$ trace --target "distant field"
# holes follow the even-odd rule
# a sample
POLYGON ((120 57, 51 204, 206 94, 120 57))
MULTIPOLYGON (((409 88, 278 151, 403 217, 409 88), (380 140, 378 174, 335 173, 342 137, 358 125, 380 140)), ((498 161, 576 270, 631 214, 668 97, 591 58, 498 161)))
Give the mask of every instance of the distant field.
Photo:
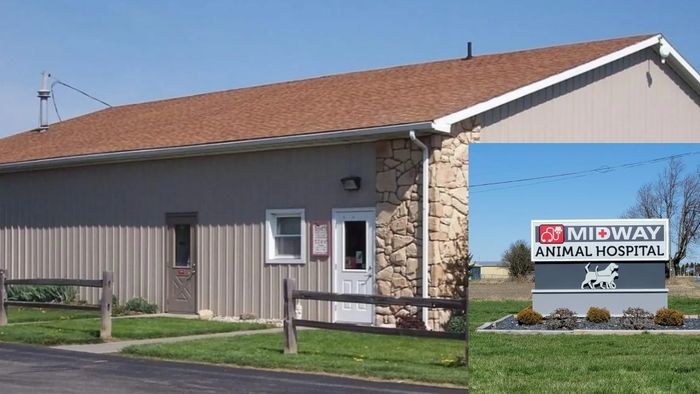
POLYGON ((490 280, 484 279, 475 281, 469 282, 469 295, 470 299, 477 300, 531 300, 531 291, 534 287, 534 283, 529 281, 507 280, 490 280))

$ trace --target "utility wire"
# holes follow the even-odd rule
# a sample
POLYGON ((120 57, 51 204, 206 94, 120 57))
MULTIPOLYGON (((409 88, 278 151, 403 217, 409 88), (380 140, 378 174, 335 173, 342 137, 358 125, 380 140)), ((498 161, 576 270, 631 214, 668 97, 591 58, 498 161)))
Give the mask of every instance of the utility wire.
POLYGON ((560 182, 591 176, 597 174, 589 173, 585 174, 576 175, 554 179, 547 179, 529 183, 513 184, 513 185, 497 187, 493 188, 481 189, 473 191, 470 190, 469 194, 477 194, 495 191, 514 189, 532 186, 542 184, 560 182))
MULTIPOLYGON (((618 169, 627 168, 631 168, 660 162, 682 157, 699 154, 700 150, 693 152, 689 152, 673 155, 637 162, 627 163, 615 166, 603 166, 596 168, 587 170, 555 174, 540 176, 499 181, 470 185, 470 188, 477 188, 489 186, 527 182, 558 178, 563 178, 568 179, 568 177, 575 177, 596 174, 594 173, 602 174, 614 171, 618 169)), ((488 189, 491 190, 500 190, 498 189, 488 189)))
POLYGON ((87 93, 82 90, 72 86, 59 80, 55 80, 53 84, 59 84, 74 90, 86 96, 87 97, 92 99, 106 106, 111 108, 112 106, 104 101, 93 96, 87 93))
POLYGON ((58 84, 64 86, 77 92, 110 108, 113 106, 104 101, 95 97, 80 89, 54 78, 54 80, 50 86, 51 96, 54 109, 59 121, 63 121, 60 115, 55 97, 54 86, 58 84))
POLYGON ((50 91, 52 103, 57 117, 60 123, 61 121, 62 123, 62 119, 59 113, 57 105, 56 98, 54 90, 54 86, 57 82, 53 82, 50 86, 50 91))

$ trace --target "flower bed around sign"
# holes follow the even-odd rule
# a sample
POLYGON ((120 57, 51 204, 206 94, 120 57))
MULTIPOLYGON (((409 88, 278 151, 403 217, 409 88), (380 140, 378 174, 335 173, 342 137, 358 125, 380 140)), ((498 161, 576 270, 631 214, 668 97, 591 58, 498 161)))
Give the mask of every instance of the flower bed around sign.
POLYGON ((485 328, 487 330, 559 331, 584 330, 636 330, 640 331, 653 330, 700 330, 700 318, 684 316, 680 311, 665 308, 661 309, 654 314, 641 308, 629 308, 624 311, 622 316, 611 316, 605 308, 591 308, 585 316, 575 316, 573 312, 565 308, 559 308, 550 315, 543 317, 529 307, 522 310, 516 315, 509 315, 485 328))

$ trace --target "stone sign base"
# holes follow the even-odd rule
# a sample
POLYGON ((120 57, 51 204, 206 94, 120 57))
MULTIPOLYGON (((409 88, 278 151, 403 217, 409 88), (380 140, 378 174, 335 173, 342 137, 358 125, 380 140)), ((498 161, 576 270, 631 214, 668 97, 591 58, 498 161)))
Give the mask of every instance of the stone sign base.
POLYGON ((566 308, 572 310, 579 316, 585 316, 590 307, 606 307, 613 316, 621 316, 624 310, 630 307, 640 307, 654 314, 658 309, 667 307, 668 289, 620 289, 574 290, 564 289, 560 290, 554 289, 540 290, 536 289, 532 291, 533 303, 533 309, 544 316, 548 315, 558 308, 566 308))

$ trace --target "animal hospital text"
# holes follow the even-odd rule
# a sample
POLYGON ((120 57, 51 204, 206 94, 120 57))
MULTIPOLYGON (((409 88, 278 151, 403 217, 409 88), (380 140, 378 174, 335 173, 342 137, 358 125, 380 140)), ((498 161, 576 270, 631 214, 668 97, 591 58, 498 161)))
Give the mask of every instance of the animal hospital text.
POLYGON ((558 245, 538 246, 535 251, 535 257, 541 258, 582 257, 600 258, 621 257, 630 257, 639 258, 652 257, 657 258, 664 255, 661 245, 632 245, 622 244, 620 245, 603 245, 591 247, 587 245, 583 246, 566 246, 558 245))

